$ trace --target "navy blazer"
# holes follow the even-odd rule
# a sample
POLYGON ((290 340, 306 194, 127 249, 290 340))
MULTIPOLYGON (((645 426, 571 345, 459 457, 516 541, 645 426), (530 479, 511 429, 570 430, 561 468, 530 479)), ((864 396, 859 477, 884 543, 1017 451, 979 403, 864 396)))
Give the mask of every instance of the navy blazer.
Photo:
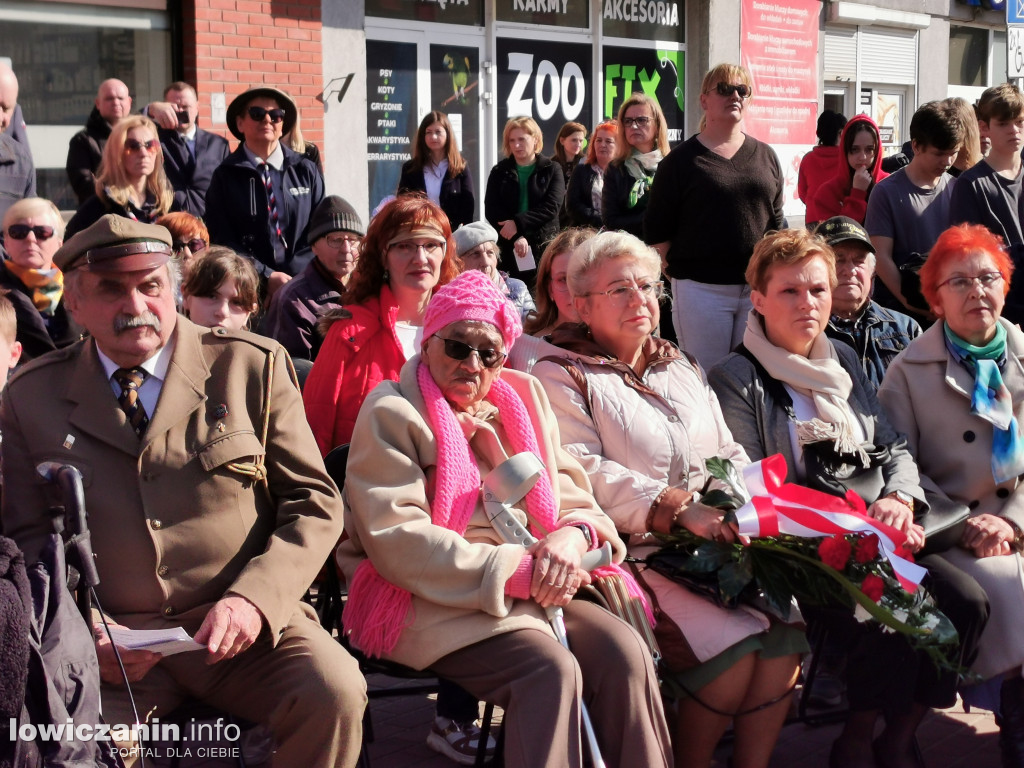
POLYGON ((159 128, 158 133, 164 155, 164 171, 173 189, 176 208, 200 218, 205 216, 206 206, 205 199, 214 172, 231 153, 227 140, 220 136, 197 128, 195 139, 195 159, 189 151, 184 137, 176 131, 159 128))
MULTIPOLYGON (((475 221, 475 192, 472 178, 468 166, 453 178, 447 172, 442 182, 439 198, 439 205, 448 217, 453 231, 462 225, 475 221)), ((422 170, 413 170, 411 160, 404 163, 398 186, 398 194, 405 192, 426 191, 424 175, 422 170)))
POLYGON ((324 197, 324 181, 314 163, 283 145, 282 192, 278 207, 283 223, 283 233, 287 246, 284 263, 276 264, 270 234, 267 195, 260 170, 250 161, 245 151, 244 144, 240 144, 214 172, 207 194, 206 220, 212 243, 229 247, 241 254, 251 257, 258 272, 268 278, 272 272, 279 271, 294 277, 300 273, 313 256, 307 244, 308 223, 312 213, 324 197))

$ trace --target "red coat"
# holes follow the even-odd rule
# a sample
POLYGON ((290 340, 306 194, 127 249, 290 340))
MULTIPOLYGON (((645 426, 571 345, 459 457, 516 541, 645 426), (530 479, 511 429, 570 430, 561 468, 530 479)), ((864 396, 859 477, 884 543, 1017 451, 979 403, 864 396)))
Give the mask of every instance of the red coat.
POLYGON ((798 173, 797 197, 806 203, 821 184, 832 177, 835 171, 836 158, 841 154, 838 147, 818 145, 804 155, 801 161, 798 173))
POLYGON ((335 447, 350 442, 357 415, 366 397, 382 380, 397 380, 406 359, 394 329, 399 306, 386 283, 378 297, 347 308, 352 318, 337 320, 330 328, 306 382, 303 394, 306 416, 323 456, 335 447))
POLYGON ((851 118, 844 128, 839 144, 840 150, 832 177, 820 185, 817 190, 811 194, 807 204, 805 219, 807 223, 818 223, 834 216, 845 216, 864 224, 868 197, 875 184, 890 174, 882 170, 882 150, 878 127, 869 115, 859 114, 851 118), (844 148, 849 133, 860 128, 865 122, 873 131, 875 136, 876 152, 872 173, 873 180, 867 190, 857 190, 852 188, 852 171, 844 148))

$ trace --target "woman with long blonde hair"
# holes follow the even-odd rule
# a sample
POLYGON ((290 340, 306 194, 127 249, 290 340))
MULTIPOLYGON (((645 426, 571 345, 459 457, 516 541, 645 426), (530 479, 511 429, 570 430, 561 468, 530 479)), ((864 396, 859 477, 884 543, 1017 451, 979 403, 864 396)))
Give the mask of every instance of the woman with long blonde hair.
POLYGON ((141 115, 131 115, 116 123, 104 148, 102 160, 96 176, 95 195, 84 202, 67 226, 66 239, 89 226, 105 214, 111 213, 147 223, 151 223, 174 208, 173 190, 163 170, 163 156, 156 125, 148 118, 141 115))

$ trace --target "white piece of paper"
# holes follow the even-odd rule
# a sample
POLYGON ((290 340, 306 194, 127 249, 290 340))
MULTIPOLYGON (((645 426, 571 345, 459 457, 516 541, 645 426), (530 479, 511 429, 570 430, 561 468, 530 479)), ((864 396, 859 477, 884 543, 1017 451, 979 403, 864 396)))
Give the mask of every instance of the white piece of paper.
POLYGON ((119 647, 134 650, 147 650, 167 656, 189 651, 204 650, 205 646, 196 643, 181 626, 173 629, 163 630, 134 630, 122 628, 111 628, 110 632, 114 643, 119 647))
POLYGON ((517 267, 521 273, 537 269, 537 264, 532 249, 529 245, 524 256, 515 255, 517 267))

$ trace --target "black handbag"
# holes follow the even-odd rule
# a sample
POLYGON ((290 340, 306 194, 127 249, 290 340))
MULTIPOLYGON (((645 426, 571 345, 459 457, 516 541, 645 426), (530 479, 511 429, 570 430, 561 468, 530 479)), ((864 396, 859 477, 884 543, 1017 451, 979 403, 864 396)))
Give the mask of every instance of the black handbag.
POLYGON ((809 487, 836 496, 846 496, 848 491, 854 491, 868 504, 879 498, 885 486, 883 467, 892 459, 890 448, 882 446, 864 447, 870 463, 865 467, 858 456, 838 452, 830 440, 803 445, 803 459, 806 472, 805 484, 809 487))
POLYGON ((900 280, 900 290, 909 307, 929 312, 930 308, 921 290, 921 284, 919 272, 926 260, 927 256, 913 252, 903 264, 898 265, 900 280))

